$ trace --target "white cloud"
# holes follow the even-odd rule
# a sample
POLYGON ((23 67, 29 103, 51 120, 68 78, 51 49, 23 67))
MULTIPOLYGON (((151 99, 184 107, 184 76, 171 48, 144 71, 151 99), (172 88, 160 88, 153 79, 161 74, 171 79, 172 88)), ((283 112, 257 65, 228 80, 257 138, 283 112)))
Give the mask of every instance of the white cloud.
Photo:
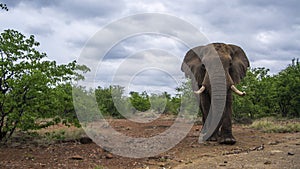
POLYGON ((126 7, 127 7, 126 12, 129 13, 147 12, 160 12, 160 13, 168 11, 164 3, 163 5, 163 2, 155 1, 135 1, 127 0, 126 3, 127 4, 126 7))
POLYGON ((276 37, 276 33, 272 31, 266 31, 268 32, 264 32, 258 33, 256 37, 257 41, 258 41, 265 44, 269 44, 271 43, 279 37, 276 37))
MULTIPOLYGON (((76 0, 61 0, 43 1, 17 0, 11 1, 6 0, 9 12, 0 11, 0 31, 7 29, 15 29, 27 35, 34 34, 37 40, 41 43, 40 50, 47 53, 50 59, 55 59, 59 63, 70 62, 78 57, 85 43, 99 30, 111 22, 129 15, 146 12, 155 12, 168 14, 176 16, 196 26, 211 42, 221 42, 237 44, 244 49, 250 60, 252 67, 265 67, 270 68, 272 74, 284 69, 293 58, 300 57, 300 18, 299 11, 300 5, 297 0, 278 1, 268 0, 261 1, 257 0, 245 1, 241 0, 219 1, 215 0, 183 1, 172 0, 160 1, 131 1, 127 0, 107 1, 90 0, 86 1, 76 0)), ((177 56, 182 59, 187 49, 180 41, 159 35, 144 35, 125 39, 114 47, 107 55, 102 64, 103 73, 96 80, 102 85, 110 81, 112 76, 125 62, 127 66, 122 73, 124 79, 129 78, 125 73, 134 73, 134 65, 139 64, 142 68, 148 65, 140 62, 133 55, 139 53, 143 61, 160 66, 176 77, 182 75, 180 71, 180 63, 176 59, 172 60, 172 56, 177 56), (159 53, 151 52, 146 58, 147 49, 160 49, 169 53, 159 53), (129 56, 133 56, 127 62, 123 60, 129 56), (160 56, 160 58, 152 54, 160 56)), ((136 88, 142 90, 143 85, 135 83, 150 84, 145 80, 150 79, 152 87, 165 85, 166 90, 172 88, 171 80, 158 71, 148 72, 146 71, 134 80, 130 88, 136 88)), ((88 53, 91 57, 90 59, 98 58, 99 46, 106 40, 111 40, 126 31, 142 28, 129 23, 109 31, 100 41, 87 47, 88 53)), ((171 32, 175 30, 166 27, 173 35, 181 35, 187 32, 171 32)), ((163 24, 151 21, 156 28, 163 29, 163 24)), ((176 23, 168 24, 175 27, 176 23)), ((192 36, 193 31, 188 36, 192 36)))
POLYGON ((267 60, 263 59, 261 60, 260 60, 252 62, 252 67, 256 68, 261 67, 269 68, 272 67, 272 71, 271 69, 269 73, 272 75, 275 74, 280 71, 287 67, 287 65, 291 63, 291 61, 285 60, 267 60))

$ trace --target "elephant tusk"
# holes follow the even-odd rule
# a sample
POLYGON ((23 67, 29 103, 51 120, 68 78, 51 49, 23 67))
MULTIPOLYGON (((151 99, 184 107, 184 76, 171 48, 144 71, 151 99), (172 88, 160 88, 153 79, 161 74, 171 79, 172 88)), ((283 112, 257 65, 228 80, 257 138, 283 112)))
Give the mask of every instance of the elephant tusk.
POLYGON ((233 85, 231 86, 231 90, 240 96, 245 96, 246 94, 244 91, 242 92, 239 90, 233 85))
POLYGON ((203 86, 198 90, 193 92, 196 94, 201 94, 205 89, 205 87, 203 86))

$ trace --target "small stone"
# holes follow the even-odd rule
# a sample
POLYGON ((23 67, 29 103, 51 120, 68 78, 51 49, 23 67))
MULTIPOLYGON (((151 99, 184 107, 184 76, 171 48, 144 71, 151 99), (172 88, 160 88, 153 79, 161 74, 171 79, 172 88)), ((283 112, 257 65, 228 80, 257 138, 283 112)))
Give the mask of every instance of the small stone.
POLYGON ((111 125, 105 124, 104 124, 103 123, 102 128, 107 128, 111 125))
POLYGON ((288 152, 288 155, 292 155, 291 156, 295 154, 292 152, 288 152))
POLYGON ((105 158, 106 156, 106 159, 112 159, 113 157, 113 155, 111 154, 106 154, 105 158))
POLYGON ((159 162, 158 165, 160 167, 165 167, 167 165, 165 163, 161 162, 159 162))
POLYGON ((269 161, 265 161, 264 164, 267 165, 271 164, 271 161, 267 160, 269 161))
POLYGON ((280 153, 284 151, 278 150, 271 150, 270 153, 270 155, 275 155, 276 153, 280 153))
POLYGON ((161 156, 150 156, 152 157, 148 157, 148 159, 156 160, 161 158, 161 156))
POLYGON ((83 160, 83 157, 79 155, 75 155, 73 156, 68 159, 77 160, 83 160))
POLYGON ((80 143, 83 144, 88 144, 93 143, 92 139, 91 139, 88 137, 81 137, 79 140, 80 143))
POLYGON ((254 151, 255 150, 260 151, 264 150, 264 145, 262 143, 262 145, 255 147, 249 150, 254 151))
POLYGON ((45 167, 46 165, 47 164, 40 163, 41 168, 42 167, 45 167))
POLYGON ((103 146, 104 147, 102 147, 104 152, 109 152, 113 149, 112 148, 103 146))
POLYGON ((194 162, 191 160, 188 161, 184 164, 190 164, 194 162))
POLYGON ((192 148, 197 148, 199 146, 195 145, 191 145, 192 148))
POLYGON ((270 142, 267 144, 272 145, 276 145, 280 143, 280 142, 276 140, 277 141, 270 142))

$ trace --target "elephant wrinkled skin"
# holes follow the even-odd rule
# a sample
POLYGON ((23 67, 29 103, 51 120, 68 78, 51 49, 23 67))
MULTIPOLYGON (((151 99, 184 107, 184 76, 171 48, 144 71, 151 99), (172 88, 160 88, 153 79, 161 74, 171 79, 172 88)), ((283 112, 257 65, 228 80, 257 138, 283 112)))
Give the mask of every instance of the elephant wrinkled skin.
POLYGON ((209 77, 209 74, 213 76, 220 76, 220 72, 223 77, 226 77, 222 79, 226 82, 226 101, 224 111, 221 120, 213 134, 208 140, 211 141, 217 141, 221 144, 235 144, 236 141, 232 134, 232 92, 233 92, 243 97, 246 93, 238 90, 235 85, 239 83, 246 74, 247 69, 249 66, 249 62, 247 57, 243 49, 238 46, 230 44, 218 43, 214 43, 204 46, 196 47, 188 51, 186 54, 182 64, 181 69, 185 73, 186 77, 192 78, 193 88, 200 102, 199 106, 203 116, 202 117, 203 125, 208 117, 209 110, 211 106, 212 98, 212 92, 210 79, 214 79, 209 77), (224 71, 221 71, 210 73, 206 70, 206 67, 210 66, 210 70, 214 70, 218 64, 215 64, 217 60, 223 65, 224 71))

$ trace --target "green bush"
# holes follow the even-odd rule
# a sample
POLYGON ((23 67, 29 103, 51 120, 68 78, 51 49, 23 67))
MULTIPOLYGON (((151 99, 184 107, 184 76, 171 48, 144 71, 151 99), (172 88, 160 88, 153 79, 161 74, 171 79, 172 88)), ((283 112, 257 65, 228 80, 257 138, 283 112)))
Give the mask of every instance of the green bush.
POLYGON ((36 119, 44 117, 52 117, 59 116, 66 119, 68 115, 74 116, 70 91, 70 83, 77 80, 83 79, 83 76, 77 73, 77 71, 85 72, 89 70, 86 66, 77 65, 75 61, 64 65, 57 65, 55 61, 47 61, 46 59, 47 55, 38 51, 36 48, 39 46, 39 42, 36 42, 32 34, 28 39, 22 34, 14 30, 5 30, 0 36, 0 106, 0 142, 6 142, 9 137, 15 132, 17 128, 21 130, 37 129, 45 126, 39 126, 35 121, 36 119))
POLYGON ((252 69, 247 71, 247 75, 238 86, 238 88, 245 90, 247 94, 245 97, 241 97, 234 95, 233 109, 234 111, 234 118, 237 119, 247 117, 253 119, 272 116, 279 117, 300 117, 300 66, 299 61, 294 59, 288 67, 277 74, 272 76, 268 75, 269 69, 263 68, 258 68, 252 69))

